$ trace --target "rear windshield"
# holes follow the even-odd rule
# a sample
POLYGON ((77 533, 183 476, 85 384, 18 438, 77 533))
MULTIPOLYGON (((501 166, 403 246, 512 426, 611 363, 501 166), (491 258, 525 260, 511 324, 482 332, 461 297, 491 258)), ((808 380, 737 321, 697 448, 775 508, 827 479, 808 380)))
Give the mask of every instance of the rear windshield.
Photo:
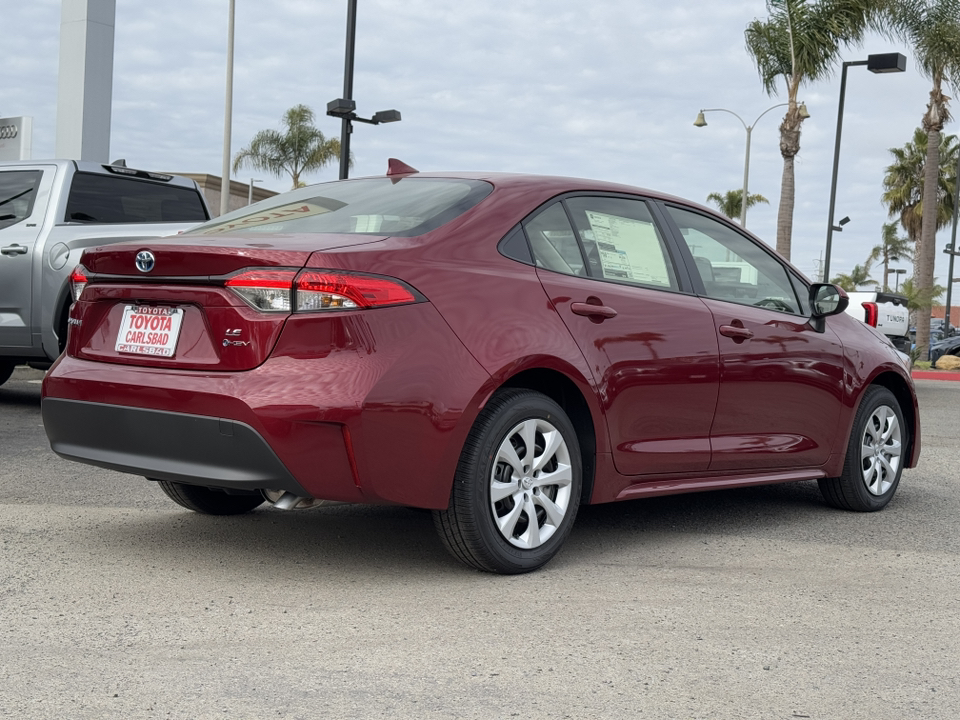
POLYGON ((493 189, 489 183, 474 180, 437 178, 373 178, 326 183, 291 191, 228 214, 192 230, 188 234, 209 235, 247 233, 326 233, 386 235, 408 237, 424 234, 454 219, 484 199, 493 189))
POLYGON ((74 177, 68 201, 65 220, 69 222, 102 223, 111 224, 124 223, 204 222, 209 218, 198 192, 193 189, 128 178, 88 173, 77 173, 74 177))

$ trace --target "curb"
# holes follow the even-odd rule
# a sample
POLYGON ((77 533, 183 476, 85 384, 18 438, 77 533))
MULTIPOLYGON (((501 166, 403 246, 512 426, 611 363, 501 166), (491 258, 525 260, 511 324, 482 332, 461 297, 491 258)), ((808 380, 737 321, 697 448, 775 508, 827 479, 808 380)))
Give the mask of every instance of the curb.
POLYGON ((918 379, 923 380, 954 381, 960 382, 960 372, 946 371, 912 371, 912 377, 916 380, 918 379))

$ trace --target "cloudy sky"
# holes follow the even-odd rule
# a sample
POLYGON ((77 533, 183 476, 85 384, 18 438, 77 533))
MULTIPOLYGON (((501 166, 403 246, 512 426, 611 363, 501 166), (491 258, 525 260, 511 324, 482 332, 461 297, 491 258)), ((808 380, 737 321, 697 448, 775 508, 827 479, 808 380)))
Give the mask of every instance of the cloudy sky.
MULTIPOLYGON (((745 24, 766 14, 763 0, 666 3, 648 0, 359 0, 354 96, 361 116, 392 107, 402 111, 402 123, 354 128, 355 175, 383 174, 392 155, 422 170, 483 170, 559 174, 611 180, 663 190, 703 203, 708 193, 742 187, 745 130, 733 115, 709 114, 707 128, 692 126, 699 108, 728 107, 749 123, 783 97, 767 97, 743 45, 745 24)), ((228 0, 117 0, 111 156, 145 169, 221 174, 228 0)), ((302 102, 317 110, 321 131, 338 137, 340 122, 322 115, 326 102, 342 95, 346 0, 237 0, 235 55, 233 153, 262 128, 275 128, 285 109, 302 102)), ((862 262, 878 239, 887 214, 878 200, 889 148, 908 142, 924 111, 930 85, 910 60, 906 74, 874 75, 859 67, 849 71, 836 215, 853 220, 834 240, 832 275, 862 262)), ((0 79, 0 116, 30 115, 34 117, 33 158, 54 155, 61 0, 4 1, 0 50, 6 68, 0 79)), ((824 247, 840 73, 801 91, 812 117, 805 122, 798 160, 793 261, 811 277, 824 247)), ((777 143, 781 109, 765 114, 753 132, 749 188, 771 201, 750 211, 748 227, 773 245, 782 166, 777 143)), ((862 49, 851 49, 844 59, 861 59, 872 53, 910 51, 880 37, 870 37, 862 49)), ((309 179, 317 182, 337 178, 333 165, 309 179)), ((289 180, 265 177, 267 187, 284 191, 289 180)), ((948 256, 938 253, 937 276, 945 280, 948 256)), ((950 240, 948 229, 937 238, 939 247, 950 240)), ((240 180, 261 175, 242 170, 240 180)))

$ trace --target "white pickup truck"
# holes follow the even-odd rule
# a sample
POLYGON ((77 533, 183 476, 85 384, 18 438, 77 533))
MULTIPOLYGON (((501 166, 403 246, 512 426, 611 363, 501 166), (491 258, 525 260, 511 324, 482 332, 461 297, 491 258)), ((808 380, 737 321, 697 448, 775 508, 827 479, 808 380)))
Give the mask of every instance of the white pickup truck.
POLYGON ((909 315, 906 297, 892 293, 875 291, 848 292, 849 302, 846 313, 875 328, 889 338, 896 348, 902 352, 909 354, 912 344, 909 334, 909 315))
POLYGON ((42 367, 53 361, 63 350, 70 302, 69 277, 85 248, 129 239, 175 234, 209 219, 209 210, 195 182, 185 178, 112 165, 64 160, 0 162, 0 385, 7 380, 16 364, 27 363, 42 367))

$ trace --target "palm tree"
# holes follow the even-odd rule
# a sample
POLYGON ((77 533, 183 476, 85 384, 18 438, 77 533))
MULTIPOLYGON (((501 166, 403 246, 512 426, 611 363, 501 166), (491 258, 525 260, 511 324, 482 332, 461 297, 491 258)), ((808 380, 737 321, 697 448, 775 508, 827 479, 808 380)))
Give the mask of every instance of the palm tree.
MULTIPOLYGON (((923 131, 927 133, 926 159, 922 194, 923 200, 920 241, 915 254, 915 278, 918 292, 922 297, 933 288, 936 253, 935 245, 938 209, 937 196, 939 183, 941 135, 944 125, 951 118, 948 106, 948 97, 942 93, 945 85, 960 93, 960 0, 897 0, 890 3, 889 11, 892 30, 911 45, 919 70, 933 82, 929 102, 922 120, 923 131)), ((926 355, 929 345, 929 321, 932 305, 928 304, 918 310, 916 343, 922 356, 926 355)))
MULTIPOLYGON (((707 197, 707 201, 715 204, 721 213, 727 217, 738 221, 741 216, 743 189, 740 189, 728 191, 722 195, 716 192, 710 193, 707 197)), ((759 194, 748 194, 747 205, 748 209, 760 203, 770 204, 768 199, 759 194)))
POLYGON ((847 291, 855 291, 862 286, 875 286, 880 283, 870 278, 870 262, 868 261, 861 265, 855 265, 852 271, 848 274, 838 274, 831 282, 838 285, 847 291))
POLYGON ((784 161, 777 227, 777 251, 789 260, 791 251, 793 215, 795 196, 794 159, 800 148, 800 128, 804 117, 796 98, 801 85, 821 79, 830 74, 844 48, 859 45, 867 29, 881 25, 881 9, 888 0, 767 0, 768 19, 752 21, 745 30, 746 47, 755 62, 767 95, 777 94, 777 81, 782 78, 787 92, 787 110, 780 128, 780 150, 784 161))
POLYGON ((882 243, 873 248, 866 261, 867 266, 882 259, 883 267, 883 289, 889 292, 888 279, 890 262, 902 259, 913 260, 912 246, 909 239, 898 235, 896 223, 891 222, 882 225, 882 243))
MULTIPOLYGON (((898 217, 914 248, 914 258, 916 262, 916 250, 921 242, 924 172, 926 163, 928 134, 918 127, 914 132, 913 139, 900 148, 890 148, 895 162, 886 168, 881 199, 887 206, 890 217, 898 217)), ((939 152, 940 171, 936 205, 937 229, 943 228, 952 217, 953 191, 957 154, 960 148, 956 135, 941 136, 939 152)))
POLYGON ((292 179, 294 189, 305 185, 300 178, 302 174, 317 171, 340 157, 340 141, 335 138, 326 138, 322 132, 313 125, 315 114, 309 107, 301 104, 288 109, 281 120, 285 132, 273 130, 262 130, 257 133, 246 148, 241 149, 234 158, 233 171, 238 172, 245 164, 258 171, 270 173, 278 177, 288 174, 292 179))

